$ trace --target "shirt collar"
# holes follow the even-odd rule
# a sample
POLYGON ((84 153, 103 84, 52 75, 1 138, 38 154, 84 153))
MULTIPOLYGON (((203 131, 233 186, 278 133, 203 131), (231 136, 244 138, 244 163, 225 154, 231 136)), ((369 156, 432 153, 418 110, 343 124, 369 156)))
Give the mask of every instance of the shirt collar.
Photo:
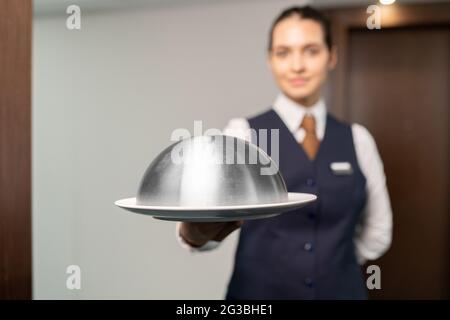
POLYGON ((316 133, 319 140, 322 140, 325 131, 326 117, 327 112, 325 103, 323 99, 321 98, 313 105, 309 107, 306 107, 292 100, 282 93, 280 93, 277 97, 273 105, 273 109, 276 111, 279 116, 283 121, 291 133, 295 134, 300 128, 301 123, 305 114, 310 113, 315 117, 316 123, 316 133))

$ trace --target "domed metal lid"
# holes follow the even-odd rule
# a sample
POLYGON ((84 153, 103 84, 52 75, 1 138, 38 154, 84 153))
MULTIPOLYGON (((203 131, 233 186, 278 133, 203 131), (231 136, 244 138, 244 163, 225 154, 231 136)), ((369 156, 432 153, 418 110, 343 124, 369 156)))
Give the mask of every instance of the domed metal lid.
POLYGON ((212 136, 195 136, 176 142, 161 152, 149 166, 144 175, 140 184, 136 201, 137 205, 182 206, 206 207, 215 206, 240 205, 251 205, 282 202, 287 201, 288 195, 285 183, 279 171, 276 163, 259 147, 242 139, 230 136, 220 135, 212 136), (276 170, 263 170, 269 168, 276 168, 276 170))

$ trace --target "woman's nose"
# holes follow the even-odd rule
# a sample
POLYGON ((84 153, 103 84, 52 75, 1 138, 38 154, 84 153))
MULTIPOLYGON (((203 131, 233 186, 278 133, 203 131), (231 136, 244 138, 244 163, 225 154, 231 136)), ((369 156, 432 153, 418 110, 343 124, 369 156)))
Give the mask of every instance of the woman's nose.
POLYGON ((295 53, 292 58, 291 65, 292 70, 296 72, 302 71, 304 68, 304 60, 301 55, 302 54, 296 53, 295 53))

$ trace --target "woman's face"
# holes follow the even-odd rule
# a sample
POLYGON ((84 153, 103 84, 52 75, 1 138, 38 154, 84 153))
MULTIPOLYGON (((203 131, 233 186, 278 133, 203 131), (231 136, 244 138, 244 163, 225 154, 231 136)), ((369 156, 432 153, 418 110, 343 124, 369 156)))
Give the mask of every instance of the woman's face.
POLYGON ((330 52, 325 42, 323 27, 317 22, 310 19, 300 19, 294 16, 283 20, 277 24, 273 31, 272 49, 269 54, 268 62, 271 70, 274 75, 276 82, 283 93, 291 99, 306 106, 312 105, 319 99, 321 89, 327 78, 328 70, 334 69, 337 59, 336 53, 334 49, 330 52))

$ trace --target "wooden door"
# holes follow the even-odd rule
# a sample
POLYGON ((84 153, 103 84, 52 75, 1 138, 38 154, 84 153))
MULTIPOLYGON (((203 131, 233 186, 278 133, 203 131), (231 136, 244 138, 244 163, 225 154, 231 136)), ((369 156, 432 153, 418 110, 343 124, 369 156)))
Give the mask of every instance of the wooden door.
POLYGON ((449 154, 450 26, 392 28, 377 32, 361 29, 351 30, 348 37, 347 60, 347 81, 345 117, 350 121, 363 124, 374 135, 385 166, 394 215, 394 227, 392 248, 381 260, 373 262, 381 267, 382 290, 370 292, 373 298, 449 298, 450 245, 449 192, 449 154))

